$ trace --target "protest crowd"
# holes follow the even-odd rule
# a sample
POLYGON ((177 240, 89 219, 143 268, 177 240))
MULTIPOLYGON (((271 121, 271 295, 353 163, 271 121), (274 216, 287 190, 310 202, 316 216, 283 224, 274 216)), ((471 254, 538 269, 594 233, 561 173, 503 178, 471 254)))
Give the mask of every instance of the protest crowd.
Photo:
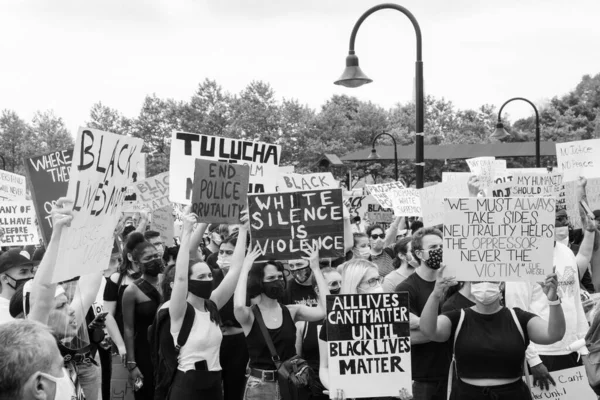
MULTIPOLYGON (((367 186, 359 191, 341 187, 329 172, 303 175, 281 170, 279 145, 181 132, 172 133, 170 171, 149 178, 143 174, 142 140, 82 127, 74 149, 66 149, 71 163, 68 182, 54 182, 40 166, 40 156, 25 160, 27 178, 3 171, 0 211, 0 399, 139 400, 191 399, 257 400, 382 398, 427 400, 458 399, 596 399, 600 392, 600 204, 588 189, 600 181, 600 169, 592 163, 568 163, 577 152, 558 151, 558 170, 512 169, 490 156, 467 160, 471 172, 450 174, 441 182, 422 189, 406 188, 401 181, 367 186), (366 216, 363 206, 369 203, 379 211, 366 216)), ((599 139, 567 145, 600 149, 599 139)))

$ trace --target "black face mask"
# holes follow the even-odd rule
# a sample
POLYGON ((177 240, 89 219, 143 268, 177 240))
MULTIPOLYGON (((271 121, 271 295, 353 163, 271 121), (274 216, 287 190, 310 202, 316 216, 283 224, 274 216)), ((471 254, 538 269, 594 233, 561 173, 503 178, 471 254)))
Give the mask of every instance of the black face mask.
POLYGON ((14 281, 14 286, 7 281, 8 286, 10 287, 14 290, 16 290, 23 285, 28 281, 32 279, 33 278, 30 278, 16 279, 7 274, 6 275, 7 277, 14 281))
POLYGON ((139 270, 138 272, 131 272, 128 274, 133 280, 137 280, 137 279, 141 278, 142 274, 139 270))
POLYGON ((429 252, 429 259, 425 261, 425 262, 429 268, 430 268, 434 270, 440 269, 443 258, 443 250, 444 249, 440 248, 439 249, 431 250, 429 252))
POLYGON ((149 276, 154 277, 158 276, 159 274, 163 272, 164 268, 164 265, 162 259, 155 259, 148 262, 141 264, 141 268, 143 273, 149 276))
POLYGON ((330 289, 330 294, 335 295, 336 295, 340 294, 341 288, 339 287, 335 289, 330 289))
POLYGON ((265 295, 271 299, 278 300, 282 299, 285 293, 285 284, 283 280, 278 280, 270 282, 263 282, 262 287, 263 285, 263 290, 265 295))
POLYGON ((188 282, 188 289, 189 293, 201 298, 206 299, 210 299, 211 294, 213 290, 213 280, 208 281, 190 280, 188 282))

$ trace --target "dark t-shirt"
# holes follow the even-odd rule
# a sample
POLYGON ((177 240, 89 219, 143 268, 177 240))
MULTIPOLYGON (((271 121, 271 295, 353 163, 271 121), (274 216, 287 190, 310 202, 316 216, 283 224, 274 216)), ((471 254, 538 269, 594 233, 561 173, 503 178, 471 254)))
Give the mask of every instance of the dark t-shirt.
POLYGON ((309 306, 313 307, 318 305, 318 298, 312 286, 313 285, 307 286, 298 284, 293 278, 288 283, 283 301, 283 304, 287 305, 294 304, 300 304, 309 306))
MULTIPOLYGON (((529 343, 527 323, 537 315, 522 310, 518 308, 513 308, 525 336, 525 342, 519 331, 509 310, 505 307, 493 314, 481 314, 469 308, 465 310, 465 317, 456 341, 455 352, 456 364, 459 377, 474 379, 508 379, 521 377, 523 373, 522 368, 525 357, 525 352, 529 343)), ((443 314, 451 320, 451 333, 449 342, 454 343, 454 336, 460 317, 460 309, 443 314)))
POLYGON ((475 305, 474 303, 459 292, 456 292, 445 301, 442 307, 442 313, 458 310, 471 307, 475 305))
MULTIPOLYGON (((442 381, 447 380, 449 368, 451 360, 451 350, 448 342, 441 343, 437 342, 431 342, 420 344, 413 344, 411 353, 412 365, 412 372, 413 380, 426 382, 429 381, 442 381)), ((414 273, 396 287, 395 292, 408 292, 409 296, 409 304, 410 312, 420 317, 426 303, 435 286, 435 281, 429 282, 421 278, 418 273, 414 273)))

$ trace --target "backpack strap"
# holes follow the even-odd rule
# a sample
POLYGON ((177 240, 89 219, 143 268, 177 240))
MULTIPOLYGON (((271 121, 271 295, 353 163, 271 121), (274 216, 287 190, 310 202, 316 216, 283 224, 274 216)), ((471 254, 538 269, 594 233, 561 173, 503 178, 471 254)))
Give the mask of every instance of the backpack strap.
POLYGON ((464 309, 460 309, 460 316, 454 336, 453 345, 453 354, 448 376, 447 399, 449 400, 451 394, 453 382, 454 373, 456 370, 456 375, 458 376, 455 356, 455 352, 454 347, 455 347, 457 338, 460 331, 465 318, 465 314, 464 309))
POLYGON ((175 350, 178 354, 182 346, 184 346, 188 339, 192 329, 195 318, 195 309, 191 304, 186 302, 187 306, 186 310, 180 331, 177 338, 177 345, 175 346, 175 350))
MULTIPOLYGON (((513 308, 509 308, 509 310, 523 340, 525 344, 526 344, 524 332, 516 314, 513 308)), ((531 379, 528 367, 526 357, 524 360, 523 367, 523 371, 526 377, 526 383, 530 391, 531 391, 532 386, 531 379)))
POLYGON ((257 305, 252 306, 252 308, 255 318, 255 319, 259 326, 272 357, 272 359, 278 371, 282 363, 278 355, 266 326, 260 310, 257 305))
POLYGON ((161 296, 157 289, 151 284, 142 278, 140 278, 133 283, 150 299, 154 301, 158 304, 162 303, 161 302, 161 296))

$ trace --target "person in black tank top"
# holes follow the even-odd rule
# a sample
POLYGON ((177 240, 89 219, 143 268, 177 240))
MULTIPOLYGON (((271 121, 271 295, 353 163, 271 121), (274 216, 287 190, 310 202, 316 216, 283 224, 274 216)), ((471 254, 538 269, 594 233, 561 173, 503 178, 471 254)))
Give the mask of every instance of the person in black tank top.
POLYGON ((159 274, 163 272, 164 265, 156 248, 148 242, 144 241, 136 246, 131 253, 132 261, 140 265, 142 273, 142 277, 126 288, 123 295, 123 309, 124 337, 127 353, 127 366, 130 382, 134 388, 134 395, 136 400, 154 400, 154 374, 147 331, 154 319, 158 308, 161 303, 161 296, 159 292, 159 274), (136 382, 139 389, 135 390, 136 382))
POLYGON ((250 372, 245 388, 244 399, 253 399, 276 400, 281 399, 278 386, 276 368, 262 333, 251 308, 247 306, 247 300, 251 299, 263 317, 266 326, 279 357, 283 361, 296 355, 295 343, 296 339, 296 321, 319 321, 325 317, 325 298, 330 293, 319 267, 318 256, 318 247, 306 252, 320 292, 319 303, 316 307, 308 307, 304 305, 284 305, 280 303, 285 291, 284 267, 280 262, 270 261, 263 263, 253 263, 261 254, 260 249, 256 248, 249 252, 244 261, 239 281, 234 296, 234 313, 237 320, 241 325, 245 335, 250 360, 249 364, 250 372))

